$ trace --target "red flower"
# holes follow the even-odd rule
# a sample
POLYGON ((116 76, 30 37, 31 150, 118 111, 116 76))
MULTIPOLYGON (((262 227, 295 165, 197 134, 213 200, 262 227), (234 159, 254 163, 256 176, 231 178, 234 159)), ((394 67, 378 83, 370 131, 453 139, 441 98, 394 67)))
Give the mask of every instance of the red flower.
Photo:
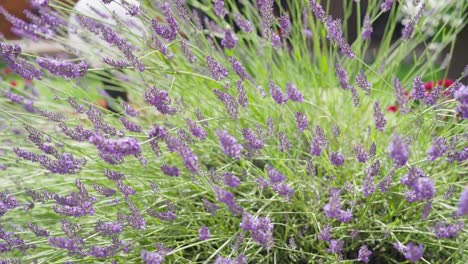
POLYGON ((424 84, 426 92, 427 91, 431 91, 436 85, 440 85, 445 88, 451 87, 454 82, 453 80, 449 79, 443 79, 436 82, 427 82, 424 84))
POLYGON ((391 105, 387 107, 387 111, 389 112, 396 113, 398 110, 398 106, 396 105, 391 105))
POLYGON ((3 74, 8 75, 12 73, 12 69, 9 67, 7 67, 2 70, 3 74))
POLYGON ((11 81, 10 84, 11 85, 16 87, 17 86, 17 82, 15 81, 11 81))

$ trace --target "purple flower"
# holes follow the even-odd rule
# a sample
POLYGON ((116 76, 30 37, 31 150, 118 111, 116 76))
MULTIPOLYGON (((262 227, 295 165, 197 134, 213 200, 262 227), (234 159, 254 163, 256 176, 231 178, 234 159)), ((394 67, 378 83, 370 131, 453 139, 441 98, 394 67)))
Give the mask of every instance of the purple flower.
POLYGON ((115 164, 122 163, 124 157, 132 155, 138 158, 141 156, 141 148, 139 143, 137 139, 128 137, 124 138, 116 139, 106 139, 101 135, 96 133, 88 139, 89 141, 96 146, 99 151, 99 154, 103 160, 111 164, 115 164))
POLYGON ((273 7, 274 1, 272 0, 262 0, 257 2, 258 4, 259 11, 261 18, 261 25, 264 32, 264 33, 268 34, 269 33, 272 26, 274 20, 273 7))
POLYGON ((8 209, 12 209, 18 207, 18 203, 15 197, 15 196, 9 194, 5 194, 1 192, 0 193, 0 217, 4 215, 7 211, 8 209))
POLYGON ((291 145, 289 141, 284 133, 285 132, 280 131, 279 134, 280 151, 283 152, 287 152, 289 150, 290 146, 291 145))
POLYGON ((260 189, 265 190, 270 186, 270 185, 269 181, 264 178, 260 177, 256 178, 255 177, 255 181, 260 189))
POLYGON ((225 9, 225 5, 224 0, 213 0, 213 2, 215 13, 218 17, 222 18, 227 14, 227 10, 225 9))
POLYGON ((422 259, 424 249, 422 244, 417 245, 412 242, 409 242, 404 248, 404 249, 403 253, 406 259, 412 262, 416 262, 422 259))
POLYGON ((141 113, 136 110, 130 105, 125 101, 122 101, 121 106, 124 108, 125 112, 128 116, 135 117, 139 116, 140 114, 141 113))
POLYGON ((253 149, 254 150, 258 150, 264 147, 264 144, 262 140, 257 137, 253 131, 249 128, 246 128, 242 130, 242 132, 244 139, 247 143, 249 148, 253 149))
POLYGON ((177 151, 179 155, 183 160, 184 158, 184 163, 186 167, 187 168, 192 172, 197 172, 199 168, 198 158, 188 147, 184 146, 180 147, 179 147, 177 151))
POLYGON ((229 59, 231 66, 235 72, 241 79, 241 80, 245 80, 249 78, 249 76, 245 69, 242 65, 235 57, 231 56, 229 59))
POLYGON ((322 142, 319 137, 315 136, 314 137, 310 146, 310 154, 314 156, 320 156, 322 151, 322 142))
POLYGON ((438 223, 434 226, 434 232, 435 234, 438 239, 445 239, 454 238, 457 236, 459 232, 463 230, 465 224, 461 221, 456 222, 456 223, 448 225, 442 222, 438 223))
POLYGON ((321 230, 319 234, 318 235, 318 239, 325 242, 329 242, 331 239, 331 226, 329 225, 325 225, 321 230))
POLYGON ((388 150, 389 154, 392 159, 394 164, 399 167, 404 166, 408 160, 409 158, 409 147, 407 143, 398 135, 394 135, 391 144, 389 145, 388 150))
POLYGON ((48 6, 48 0, 32 0, 31 2, 31 6, 34 8, 39 8, 48 6))
POLYGON ((6 44, 0 42, 0 54, 1 56, 11 69, 22 77, 29 80, 36 79, 41 79, 43 75, 41 71, 37 69, 31 64, 24 59, 18 57, 21 52, 21 48, 16 44, 12 45, 6 44))
POLYGON ((355 81, 359 88, 361 88, 364 92, 365 90, 366 95, 370 95, 371 89, 371 85, 367 80, 366 75, 365 77, 365 73, 362 69, 357 76, 355 81))
POLYGON ((121 233, 123 230, 123 223, 119 222, 102 222, 98 220, 97 224, 96 222, 95 231, 98 232, 99 232, 105 236, 109 236, 110 237, 117 234, 121 233))
POLYGON ((123 68, 130 67, 131 65, 131 63, 127 61, 123 60, 114 60, 107 57, 103 58, 102 57, 102 61, 107 64, 113 67, 118 68, 123 68))
POLYGON ((393 180, 394 172, 393 168, 392 170, 389 171, 388 174, 378 185, 379 190, 383 193, 387 192, 388 191, 393 180))
POLYGON ((224 103, 225 107, 225 108, 227 112, 231 118, 236 119, 238 116, 238 104, 236 100, 233 96, 223 92, 216 89, 213 89, 213 91, 220 101, 224 103))
POLYGON ((218 210, 218 206, 216 204, 209 201, 205 199, 202 199, 203 205, 205 209, 205 211, 211 213, 213 215, 215 215, 217 210, 218 210))
POLYGON ((330 155, 330 160, 333 165, 338 167, 343 165, 345 160, 344 159, 344 158, 340 152, 332 152, 330 155))
POLYGON ((392 7, 394 0, 384 0, 384 1, 381 5, 381 9, 384 13, 385 12, 389 11, 392 7))
POLYGON ((203 241, 206 240, 210 239, 210 229, 208 227, 204 226, 202 227, 198 230, 199 238, 199 240, 203 241))
POLYGON ((380 107, 380 105, 378 101, 375 101, 374 104, 374 116, 375 126, 377 130, 383 131, 385 130, 385 126, 387 122, 383 113, 380 107))
POLYGON ((111 27, 97 22, 92 19, 81 16, 78 16, 78 20, 81 26, 94 34, 99 36, 105 41, 112 45, 114 45, 122 52, 129 62, 137 68, 141 72, 145 70, 145 65, 141 62, 139 58, 132 53, 136 48, 125 39, 117 35, 117 34, 111 27))
POLYGON ((405 26, 402 31, 402 38, 403 40, 407 40, 411 39, 412 36, 414 32, 415 21, 414 20, 410 20, 405 26))
POLYGON ((103 195, 107 197, 109 197, 115 195, 116 191, 113 189, 102 186, 95 183, 93 185, 93 189, 95 189, 98 193, 103 195))
POLYGON ((289 99, 293 101, 299 102, 303 102, 304 101, 303 94, 297 89, 295 85, 290 82, 289 81, 286 85, 286 91, 289 99))
POLYGON ((36 237, 49 237, 49 235, 50 233, 46 230, 33 223, 28 223, 27 225, 28 229, 29 229, 34 233, 36 237))
POLYGON ((179 27, 176 20, 173 15, 170 6, 166 1, 161 7, 162 12, 167 23, 167 26, 161 24, 158 20, 154 19, 151 20, 153 29, 156 34, 167 40, 172 41, 177 38, 177 32, 179 31, 179 27))
POLYGON ((409 112, 410 111, 407 107, 408 99, 406 94, 407 94, 406 90, 403 87, 398 79, 398 78, 395 77, 393 80, 394 86, 395 95, 398 105, 400 108, 400 113, 405 114, 409 112))
POLYGON ((411 95, 411 96, 414 100, 418 100, 426 98, 425 97, 425 89, 424 84, 421 79, 420 77, 416 77, 413 82, 413 89, 411 95))
POLYGON ((357 161, 363 163, 365 163, 369 158, 369 156, 365 150, 361 145, 358 145, 354 147, 354 152, 356 156, 357 161))
POLYGON ((162 251, 154 252, 149 252, 145 250, 142 250, 141 253, 141 258, 145 264, 162 264, 165 260, 166 256, 168 252, 160 252, 162 251))
POLYGON ((238 93, 238 97, 237 100, 239 104, 240 105, 245 108, 246 107, 248 106, 248 99, 246 91, 243 85, 241 80, 240 80, 236 82, 236 88, 238 93))
POLYGON ((142 129, 140 125, 136 124, 124 117, 120 117, 119 119, 124 126, 127 130, 132 132, 141 133, 142 131, 142 129))
POLYGON ((428 105, 434 105, 440 97, 442 93, 443 89, 441 86, 436 86, 424 100, 424 103, 428 105))
POLYGON ((227 172, 223 174, 224 181, 225 185, 226 185, 232 188, 236 188, 238 187, 240 183, 240 179, 232 174, 227 172))
POLYGON ((277 170, 274 168, 268 165, 266 167, 267 175, 269 176, 270 180, 270 182, 274 184, 282 182, 287 178, 277 170))
POLYGON ((364 19, 362 31, 361 35, 363 40, 366 40, 370 38, 373 31, 372 25, 370 19, 368 15, 366 15, 364 19))
POLYGON ((288 96, 283 93, 279 87, 272 82, 270 82, 269 87, 272 98, 280 105, 285 104, 288 100, 288 96))
POLYGON ((176 167, 174 167, 166 165, 162 165, 161 167, 161 171, 165 174, 169 176, 176 177, 180 176, 179 175, 179 169, 176 167))
POLYGON ((359 251, 358 256, 358 260, 363 262, 368 263, 370 259, 369 259, 372 254, 372 251, 368 249, 369 248, 365 245, 362 245, 359 251))
POLYGON ((317 19, 323 22, 325 20, 326 16, 326 14, 321 5, 315 0, 310 0, 309 3, 310 9, 311 7, 312 12, 317 19))
POLYGON ((290 19, 288 14, 286 14, 278 18, 281 31, 281 35, 283 38, 287 38, 291 32, 291 24, 290 19))
POLYGON ((60 237, 50 237, 48 240, 49 244, 54 247, 58 248, 65 249, 68 251, 72 254, 78 254, 82 252, 83 247, 85 243, 83 239, 60 237))
POLYGON ((344 240, 340 240, 342 239, 338 240, 331 240, 330 243, 329 247, 326 251, 332 254, 337 254, 341 256, 341 254, 344 244, 344 240))
POLYGON ((220 130, 216 132, 222 148, 225 154, 236 159, 240 158, 243 149, 242 145, 238 144, 236 138, 227 133, 227 131, 221 130, 220 130))
POLYGON ((189 127, 190 131, 192 134, 194 136, 201 140, 202 140, 206 139, 207 133, 204 129, 203 127, 199 126, 193 121, 188 118, 185 118, 186 122, 189 127))
POLYGON ((447 149, 446 141, 444 138, 438 137, 434 137, 431 146, 427 152, 427 156, 429 160, 433 161, 444 155, 448 148, 447 149))
POLYGON ((228 76, 229 73, 228 72, 220 63, 215 60, 211 56, 207 56, 206 58, 206 62, 209 70, 213 78, 217 81, 219 81, 223 79, 228 76))
POLYGON ((23 104, 24 102, 24 97, 17 94, 13 93, 9 91, 4 91, 3 93, 5 97, 11 100, 11 102, 19 104, 23 104))
POLYGON ((120 180, 115 182, 119 190, 122 194, 124 194, 126 200, 131 195, 135 195, 136 193, 136 191, 130 186, 126 185, 120 180))
POLYGON ((176 111, 175 110, 174 108, 169 107, 171 100, 168 95, 168 92, 164 90, 160 90, 153 86, 148 90, 144 93, 144 98, 146 102, 154 106, 157 110, 163 114, 172 114, 176 111))
POLYGON ((465 187, 463 191, 461 192, 459 200, 458 205, 457 215, 464 216, 464 215, 468 215, 468 187, 465 187))
POLYGON ((87 74, 88 66, 83 60, 77 64, 75 64, 70 62, 66 62, 56 59, 39 58, 35 61, 37 61, 38 65, 47 70, 52 74, 64 77, 67 79, 78 78, 82 77, 87 74))
POLYGON ((348 209, 347 211, 343 210, 342 211, 342 207, 339 195, 340 195, 340 191, 336 189, 330 189, 330 199, 329 203, 325 204, 323 208, 325 214, 328 218, 332 218, 336 219, 341 222, 346 223, 352 220, 352 215, 350 211, 348 209))
POLYGON ((125 200, 132 214, 124 215, 124 218, 130 226, 137 230, 145 230, 146 228, 146 221, 140 212, 139 208, 129 200, 125 200))
POLYGON ((347 90, 350 88, 349 81, 349 77, 347 72, 340 64, 336 64, 335 66, 336 70, 336 74, 341 85, 342 89, 347 90))
POLYGON ((159 219, 163 221, 173 221, 177 219, 176 209, 174 205, 172 203, 168 202, 166 202, 167 210, 162 212, 158 212, 150 209, 147 209, 146 212, 151 216, 159 219))
POLYGON ((352 98, 353 104, 355 107, 359 107, 360 105, 360 101, 359 94, 358 94, 356 89, 352 86, 349 87, 349 88, 352 95, 352 98))
POLYGON ((240 14, 238 13, 236 13, 233 15, 236 25, 240 28, 245 32, 248 33, 253 31, 253 28, 250 21, 246 19, 240 14))
MULTIPOLYGON (((189 62, 192 63, 196 62, 198 59, 192 52, 189 46, 185 40, 184 39, 180 39, 180 43, 182 52, 189 62)), ((177 0, 179 1, 181 0, 177 0)))
POLYGON ((298 127, 299 131, 302 132, 307 128, 309 124, 306 116, 300 112, 297 112, 295 115, 296 122, 298 127))
POLYGON ((232 214, 237 215, 242 214, 243 210, 243 208, 237 205, 234 198, 234 194, 221 188, 215 186, 214 189, 216 200, 225 204, 231 212, 232 214))
POLYGON ((340 48, 341 52, 349 58, 352 59, 355 55, 351 48, 344 38, 343 33, 341 21, 340 19, 334 19, 330 16, 326 18, 325 19, 325 24, 327 32, 327 39, 330 39, 331 41, 336 43, 340 48))
POLYGON ((273 191, 280 196, 284 197, 286 201, 290 201, 293 198, 294 194, 294 190, 290 187, 287 185, 283 183, 278 183, 274 184, 271 184, 270 186, 273 191))
POLYGON ((245 212, 242 216, 242 221, 240 227, 245 231, 251 232, 252 239, 266 249, 271 249, 274 243, 273 238, 273 227, 274 227, 269 218, 265 217, 255 217, 245 212))
POLYGON ((226 48, 229 49, 233 49, 237 44, 238 40, 237 38, 230 28, 228 28, 225 30, 225 34, 223 40, 221 40, 221 45, 226 48))
POLYGON ((462 104, 468 104, 468 85, 461 85, 461 87, 454 92, 454 98, 462 104))

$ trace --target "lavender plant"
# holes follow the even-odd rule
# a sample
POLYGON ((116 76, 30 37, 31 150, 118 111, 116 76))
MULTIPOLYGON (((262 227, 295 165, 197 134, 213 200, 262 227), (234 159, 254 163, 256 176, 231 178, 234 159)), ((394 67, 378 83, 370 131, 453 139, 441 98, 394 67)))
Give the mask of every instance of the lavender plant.
MULTIPOLYGON (((425 91, 423 83, 444 75, 437 61, 444 49, 428 50, 431 40, 419 29, 430 17, 420 16, 412 21, 399 40, 391 42, 401 7, 394 1, 371 1, 364 11, 355 1, 342 1, 346 22, 354 9, 359 14, 356 40, 347 38, 349 24, 328 14, 329 2, 325 1, 236 1, 225 0, 125 1, 99 0, 88 13, 78 13, 65 1, 33 0, 40 16, 26 22, 0 11, 24 37, 49 39, 60 44, 76 59, 54 58, 23 53, 20 46, 1 40, 0 57, 20 76, 33 81, 24 88, 1 82, 0 118, 0 241, 1 263, 319 263, 398 263, 405 262, 442 263, 466 263, 468 237, 464 226, 468 212, 467 144, 468 88, 458 80, 445 90, 425 91), (103 77, 127 91, 129 101, 108 101, 114 111, 95 103, 105 93, 99 81, 103 77), (389 22, 379 45, 372 45, 372 23, 389 11, 389 22), (396 103, 401 111, 395 113, 387 112, 385 108, 396 103)), ((433 36, 443 48, 452 45, 460 28, 440 26, 433 36)), ((455 1, 460 8, 451 9, 453 17, 465 22, 468 3, 455 1)))

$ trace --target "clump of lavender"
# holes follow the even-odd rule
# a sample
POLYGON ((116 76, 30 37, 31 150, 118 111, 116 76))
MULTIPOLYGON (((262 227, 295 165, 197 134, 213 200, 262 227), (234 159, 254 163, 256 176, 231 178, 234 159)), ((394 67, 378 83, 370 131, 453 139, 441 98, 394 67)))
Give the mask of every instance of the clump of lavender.
MULTIPOLYGON (((457 31, 445 25, 439 29, 443 36, 428 39, 424 29, 423 8, 418 6, 416 13, 404 16, 410 19, 398 41, 391 29, 382 33, 372 25, 386 13, 388 30, 402 16, 402 6, 393 1, 370 1, 358 21, 356 35, 349 31, 361 1, 349 1, 340 13, 326 1, 289 1, 286 6, 272 0, 248 1, 221 0, 121 1, 102 0, 83 10, 48 1, 33 1, 34 12, 26 12, 29 21, 23 21, 0 7, 0 14, 13 24, 13 32, 34 39, 45 38, 61 44, 68 53, 52 58, 38 56, 0 38, 0 56, 9 68, 0 71, 0 236, 1 262, 108 262, 163 263, 182 262, 238 264, 272 262, 393 262, 425 260, 429 262, 463 261, 468 195, 465 168, 468 157, 466 145, 467 87, 458 80, 444 91, 447 82, 434 80, 441 54, 452 42, 457 31), (26 79, 20 81, 11 71, 26 79)), ((444 5, 454 19, 461 19, 460 27, 465 25, 463 12, 468 6, 460 1, 447 1, 444 5)))

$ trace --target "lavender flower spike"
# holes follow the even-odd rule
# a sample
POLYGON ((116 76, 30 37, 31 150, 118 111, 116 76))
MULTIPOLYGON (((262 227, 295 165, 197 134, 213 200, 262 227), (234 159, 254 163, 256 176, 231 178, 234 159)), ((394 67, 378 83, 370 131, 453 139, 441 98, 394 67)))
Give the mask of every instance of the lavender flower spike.
POLYGON ((385 12, 389 11, 392 7, 394 0, 383 0, 385 1, 381 4, 381 8, 383 12, 385 12))
POLYGON ((375 126, 377 130, 383 131, 385 130, 385 126, 387 122, 383 113, 380 107, 380 105, 378 101, 377 100, 374 104, 374 114, 375 126))
POLYGON ((228 76, 229 73, 228 72, 220 63, 215 60, 210 56, 207 56, 206 58, 206 62, 209 70, 212 76, 215 80, 219 81, 223 79, 228 76))
POLYGON ((348 90, 350 86, 349 83, 349 79, 347 71, 339 64, 336 64, 335 66, 336 70, 336 74, 343 90, 348 90))
POLYGON ((269 86, 271 95, 275 101, 276 102, 281 105, 286 103, 288 101, 288 97, 283 93, 279 87, 272 82, 270 82, 269 86))
POLYGON ((297 89, 295 85, 290 82, 289 81, 286 85, 286 91, 289 99, 293 101, 299 102, 303 102, 304 100, 303 94, 297 89))
POLYGON ((373 31, 372 25, 370 19, 368 15, 366 15, 364 19, 362 33, 362 39, 365 40, 369 39, 370 38, 373 31))
POLYGON ((326 14, 321 5, 315 0, 310 0, 309 3, 310 9, 311 7, 312 12, 318 20, 322 21, 323 22, 325 20, 326 16, 326 14))
POLYGON ((422 259, 424 249, 422 244, 417 245, 412 242, 409 242, 406 246, 404 250, 404 255, 406 259, 411 261, 412 262, 416 262, 422 259))
POLYGON ((296 122, 299 130, 301 132, 303 132, 309 125, 307 118, 303 113, 299 112, 298 111, 295 115, 296 122))
POLYGON ((75 64, 70 62, 66 62, 55 59, 39 58, 36 60, 39 66, 47 70, 52 74, 64 77, 67 79, 77 78, 82 77, 87 74, 88 66, 83 60, 77 64, 75 64))
POLYGON ((435 137, 434 139, 433 137, 432 145, 427 152, 427 156, 430 161, 433 161, 440 157, 442 157, 448 149, 446 145, 446 140, 443 138, 439 137, 435 137))
POLYGON ((171 100, 169 97, 168 92, 164 90, 160 90, 153 86, 148 90, 144 93, 144 98, 146 102, 154 106, 157 110, 163 114, 173 114, 175 111, 175 109, 168 106, 171 102, 171 100))
POLYGON ((458 209, 457 214, 461 216, 468 215, 468 187, 465 187, 461 194, 460 193, 460 198, 458 204, 458 209))
POLYGON ((335 166, 342 166, 344 163, 344 158, 340 152, 332 152, 330 155, 330 159, 331 163, 335 166))
POLYGON ((229 156, 237 159, 241 156, 243 148, 242 145, 241 145, 237 143, 237 139, 229 134, 225 131, 224 130, 220 130, 216 132, 222 148, 225 154, 229 156))
POLYGON ((414 100, 418 100, 426 98, 425 97, 425 91, 424 84, 421 79, 420 77, 416 77, 413 82, 413 89, 411 95, 411 96, 414 100))
POLYGON ((358 255, 358 260, 364 262, 364 263, 368 263, 370 259, 369 259, 372 254, 372 251, 368 249, 369 248, 365 245, 362 245, 360 249, 358 255))
POLYGON ((396 135, 395 134, 391 143, 388 148, 389 154, 393 161, 395 165, 399 167, 404 166, 409 158, 409 147, 400 136, 396 135))
POLYGON ((237 38, 230 28, 227 28, 225 31, 224 39, 221 41, 221 45, 226 48, 229 49, 233 49, 237 44, 238 40, 237 38))

